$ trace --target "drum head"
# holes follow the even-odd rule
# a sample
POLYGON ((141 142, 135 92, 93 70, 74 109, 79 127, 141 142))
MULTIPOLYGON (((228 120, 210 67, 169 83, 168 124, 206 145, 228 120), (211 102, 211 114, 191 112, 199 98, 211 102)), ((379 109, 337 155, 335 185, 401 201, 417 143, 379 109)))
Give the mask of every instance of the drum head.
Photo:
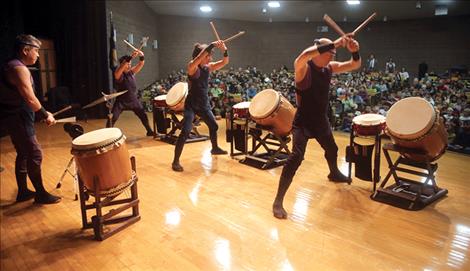
POLYGON ((352 121, 353 121, 354 124, 362 126, 371 126, 378 125, 384 122, 385 122, 385 117, 381 115, 377 114, 367 113, 369 114, 365 114, 354 117, 352 121))
POLYGON ((399 138, 408 139, 413 139, 421 137, 431 129, 436 119, 436 113, 432 105, 423 98, 415 97, 410 97, 401 100, 392 105, 387 114, 386 121, 387 128, 390 134, 399 138))
POLYGON ((72 149, 77 150, 87 150, 100 147, 101 146, 106 146, 118 139, 122 137, 123 134, 119 128, 104 128, 98 130, 92 131, 84 134, 76 138, 72 142, 72 149))
POLYGON ((166 98, 166 102, 169 107, 175 106, 176 105, 182 101, 186 96, 188 92, 188 83, 184 82, 178 82, 169 90, 167 95, 166 98))
POLYGON ((165 101, 167 96, 168 95, 160 95, 158 96, 157 96, 153 99, 157 101, 163 101, 161 100, 165 101))
POLYGON ((271 115, 277 108, 280 102, 280 94, 276 91, 272 89, 267 89, 260 92, 253 98, 249 107, 249 112, 251 116, 255 118, 262 119, 267 117, 271 115))
POLYGON ((234 108, 239 109, 246 109, 250 107, 251 102, 241 102, 236 104, 232 107, 234 108))

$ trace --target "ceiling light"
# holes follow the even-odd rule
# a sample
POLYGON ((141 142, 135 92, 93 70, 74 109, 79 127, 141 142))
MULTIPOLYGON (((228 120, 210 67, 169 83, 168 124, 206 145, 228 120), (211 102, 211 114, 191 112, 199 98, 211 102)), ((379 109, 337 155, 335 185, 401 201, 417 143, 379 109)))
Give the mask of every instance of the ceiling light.
POLYGON ((268 6, 272 8, 278 8, 280 7, 280 3, 277 1, 270 1, 269 3, 268 1, 268 6))
POLYGON ((267 11, 266 7, 265 9, 264 7, 262 10, 262 13, 266 13, 267 11))
POLYGON ((209 6, 201 6, 200 9, 202 12, 206 12, 207 13, 212 11, 212 8, 209 6))
POLYGON ((347 3, 350 5, 356 5, 360 4, 360 1, 358 0, 347 0, 347 3))

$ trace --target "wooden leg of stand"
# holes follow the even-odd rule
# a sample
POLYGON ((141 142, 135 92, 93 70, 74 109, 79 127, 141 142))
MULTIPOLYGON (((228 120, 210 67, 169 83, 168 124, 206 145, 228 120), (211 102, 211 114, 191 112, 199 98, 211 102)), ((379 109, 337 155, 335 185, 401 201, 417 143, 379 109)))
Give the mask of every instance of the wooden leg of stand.
POLYGON ((87 216, 86 205, 87 196, 85 194, 85 188, 83 182, 80 177, 78 170, 77 173, 78 182, 79 190, 79 195, 80 203, 82 218, 82 228, 84 229, 89 227, 87 216))
MULTIPOLYGON (((137 176, 136 179, 134 183, 131 187, 131 198, 133 201, 138 199, 137 184, 138 180, 137 176)), ((135 217, 139 216, 139 208, 138 204, 135 204, 132 208, 132 216, 135 217)), ((133 170, 137 175, 136 168, 136 160, 134 156, 131 156, 131 165, 133 170)))
POLYGON ((100 193, 101 193, 99 182, 99 180, 97 176, 95 176, 93 180, 94 182, 95 202, 96 211, 96 215, 92 217, 92 220, 95 237, 98 240, 102 241, 103 239, 103 227, 102 214, 101 197, 100 193))

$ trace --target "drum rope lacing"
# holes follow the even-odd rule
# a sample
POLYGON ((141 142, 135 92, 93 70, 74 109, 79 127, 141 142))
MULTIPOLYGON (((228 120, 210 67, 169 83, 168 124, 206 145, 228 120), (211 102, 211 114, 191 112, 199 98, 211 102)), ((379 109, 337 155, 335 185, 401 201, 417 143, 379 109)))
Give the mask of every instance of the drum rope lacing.
MULTIPOLYGON (((127 181, 105 191, 100 191, 100 196, 109 197, 116 196, 123 192, 126 189, 134 184, 137 180, 137 176, 135 171, 132 171, 132 175, 131 179, 127 181)), ((94 191, 89 189, 88 190, 85 186, 85 192, 93 196, 96 196, 94 191)))

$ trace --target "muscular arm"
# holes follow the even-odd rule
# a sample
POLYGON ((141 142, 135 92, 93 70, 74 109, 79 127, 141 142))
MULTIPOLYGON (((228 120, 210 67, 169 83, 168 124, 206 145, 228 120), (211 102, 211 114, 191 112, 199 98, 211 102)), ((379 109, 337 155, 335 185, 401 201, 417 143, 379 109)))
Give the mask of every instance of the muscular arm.
MULTIPOLYGON (((347 61, 341 62, 331 61, 330 64, 332 68, 332 72, 335 73, 339 73, 351 71, 360 68, 362 62, 360 56, 359 59, 354 60, 353 56, 351 59, 347 61)), ((347 43, 346 47, 353 55, 354 53, 358 54, 359 50, 359 43, 353 39, 350 39, 347 43)))
POLYGON ((29 107, 35 112, 39 110, 42 106, 36 96, 35 96, 31 81, 31 75, 29 71, 26 66, 17 66, 12 69, 8 74, 9 82, 17 88, 21 95, 25 100, 29 107))
MULTIPOLYGON (((29 107, 35 112, 39 111, 43 107, 35 95, 34 92, 31 81, 31 74, 26 66, 17 66, 12 69, 8 74, 9 82, 16 87, 20 94, 24 99, 29 107)), ((52 125, 56 123, 56 120, 50 112, 45 111, 45 115, 43 117, 48 125, 52 125)))

